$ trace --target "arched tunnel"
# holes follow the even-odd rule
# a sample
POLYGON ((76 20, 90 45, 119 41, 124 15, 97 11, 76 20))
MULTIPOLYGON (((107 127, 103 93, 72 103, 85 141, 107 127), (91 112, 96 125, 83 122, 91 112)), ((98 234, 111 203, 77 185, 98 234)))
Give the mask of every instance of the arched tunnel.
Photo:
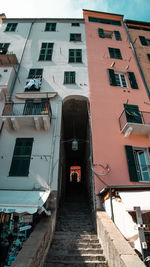
POLYGON ((93 212, 94 208, 94 185, 92 177, 91 165, 92 161, 91 135, 89 113, 89 103, 87 98, 82 96, 71 96, 66 98, 63 102, 62 111, 62 124, 61 137, 60 160, 60 164, 59 195, 60 203, 68 197, 68 193, 72 197, 81 197, 82 194, 86 195, 90 207, 93 212), (76 175, 72 174, 76 172, 76 175))

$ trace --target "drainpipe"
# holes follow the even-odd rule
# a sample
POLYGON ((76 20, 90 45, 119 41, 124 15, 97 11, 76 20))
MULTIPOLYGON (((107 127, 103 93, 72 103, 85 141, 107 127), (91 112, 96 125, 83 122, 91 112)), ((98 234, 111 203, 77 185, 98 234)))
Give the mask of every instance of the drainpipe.
POLYGON ((114 214, 113 209, 112 196, 112 188, 109 189, 110 195, 110 200, 111 214, 111 218, 114 223, 114 214))
POLYGON ((34 24, 35 20, 33 20, 31 24, 27 38, 24 46, 21 58, 19 64, 16 74, 16 76, 14 80, 13 84, 11 88, 10 94, 10 98, 11 98, 13 93, 16 81, 18 78, 18 76, 20 68, 22 61, 25 51, 27 43, 29 39, 33 24, 34 24))
POLYGON ((128 38, 129 40, 134 54, 138 67, 139 70, 144 84, 146 90, 149 98, 150 100, 150 92, 146 81, 145 78, 144 74, 142 69, 137 55, 136 50, 133 43, 129 33, 128 28, 125 22, 123 22, 124 24, 125 29, 127 33, 128 38))
MULTIPOLYGON (((89 134, 90 148, 89 147, 90 151, 90 162, 91 168, 93 164, 92 165, 93 161, 93 155, 92 150, 93 152, 92 141, 92 133, 91 120, 91 116, 90 111, 89 102, 87 102, 87 107, 89 122, 89 134)), ((95 190, 94 179, 93 170, 91 174, 92 176, 92 180, 91 178, 92 182, 92 191, 93 205, 95 211, 96 209, 96 205, 95 190)))

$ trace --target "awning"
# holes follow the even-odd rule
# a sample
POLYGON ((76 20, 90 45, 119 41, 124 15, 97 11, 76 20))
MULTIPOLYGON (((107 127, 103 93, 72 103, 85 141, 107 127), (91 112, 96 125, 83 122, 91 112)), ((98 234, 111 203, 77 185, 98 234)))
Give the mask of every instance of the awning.
POLYGON ((37 210, 37 209, 42 207, 46 201, 50 193, 50 190, 44 191, 15 191, 4 190, 0 191, 0 212, 10 213, 14 212, 19 213, 26 213, 24 212, 31 214, 35 213, 37 210))
POLYGON ((133 192, 133 191, 131 192, 119 192, 120 198, 121 196, 122 201, 124 204, 127 211, 134 211, 134 207, 140 207, 142 211, 150 211, 150 191, 139 191, 133 192))
POLYGON ((23 93, 16 93, 15 97, 18 99, 26 100, 27 99, 38 99, 51 98, 55 97, 57 94, 57 92, 25 92, 23 93))

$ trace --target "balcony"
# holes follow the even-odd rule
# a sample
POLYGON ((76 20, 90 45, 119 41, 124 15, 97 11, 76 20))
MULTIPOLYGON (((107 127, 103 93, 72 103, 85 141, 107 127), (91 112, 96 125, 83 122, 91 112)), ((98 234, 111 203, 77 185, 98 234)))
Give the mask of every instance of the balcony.
POLYGON ((25 103, 6 103, 3 112, 2 116, 0 116, 5 123, 5 125, 8 131, 14 130, 18 131, 20 128, 25 127, 29 127, 36 128, 36 130, 40 130, 42 129, 46 130, 46 131, 50 129, 50 124, 51 114, 52 116, 50 104, 48 101, 38 102, 28 101, 25 103))
POLYGON ((17 54, 10 53, 10 54, 8 53, 6 54, 0 54, 0 67, 9 66, 18 65, 18 61, 16 55, 17 54))
POLYGON ((120 117, 119 118, 119 123, 121 132, 124 133, 125 137, 128 137, 132 132, 132 134, 147 135, 149 136, 150 134, 150 112, 140 111, 136 112, 130 111, 125 109, 122 113, 120 117))

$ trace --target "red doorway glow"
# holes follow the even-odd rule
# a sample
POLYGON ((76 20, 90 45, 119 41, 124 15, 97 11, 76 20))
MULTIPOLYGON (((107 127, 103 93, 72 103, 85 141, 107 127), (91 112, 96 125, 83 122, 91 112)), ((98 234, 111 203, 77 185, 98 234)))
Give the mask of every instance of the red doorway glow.
POLYGON ((76 182, 81 182, 81 167, 79 166, 71 166, 70 169, 70 182, 73 182, 75 178, 76 182))

